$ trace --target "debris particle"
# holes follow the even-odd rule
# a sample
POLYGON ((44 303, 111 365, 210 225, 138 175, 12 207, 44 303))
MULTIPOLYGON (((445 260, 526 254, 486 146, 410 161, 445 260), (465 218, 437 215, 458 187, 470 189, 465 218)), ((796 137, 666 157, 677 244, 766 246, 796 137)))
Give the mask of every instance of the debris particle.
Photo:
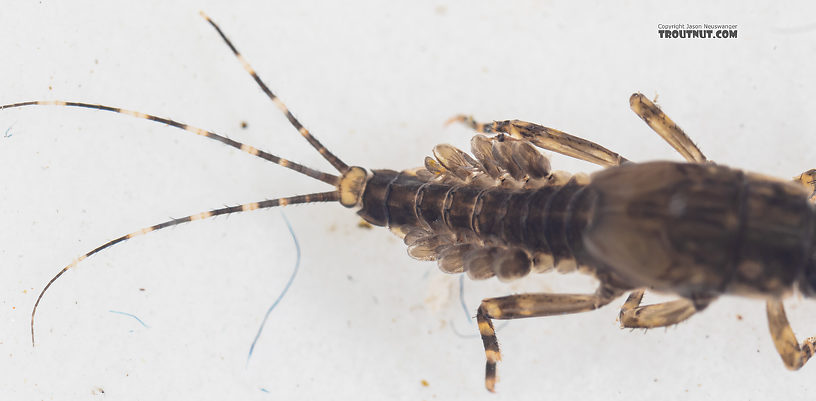
POLYGON ((148 328, 150 327, 144 323, 140 318, 132 314, 125 312, 117 311, 113 310, 109 310, 109 312, 122 315, 131 317, 140 323, 143 327, 148 328))
POLYGON ((281 215, 285 223, 293 241, 296 253, 296 259, 295 264, 289 279, 282 290, 266 312, 263 318, 255 336, 250 346, 247 356, 247 366, 253 353, 255 347, 262 333, 266 323, 271 313, 284 297, 291 286, 296 276, 299 269, 301 258, 301 249, 293 228, 291 224, 282 211, 281 215))

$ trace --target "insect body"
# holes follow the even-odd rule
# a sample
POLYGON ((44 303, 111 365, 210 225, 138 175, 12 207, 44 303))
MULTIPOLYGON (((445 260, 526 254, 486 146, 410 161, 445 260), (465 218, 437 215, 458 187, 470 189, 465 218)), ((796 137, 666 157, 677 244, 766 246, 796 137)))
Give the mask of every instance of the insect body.
POLYGON ((208 211, 154 225, 117 238, 86 253, 57 273, 40 293, 32 311, 31 334, 34 343, 34 317, 45 292, 59 277, 85 258, 132 237, 179 224, 220 215, 299 203, 336 202, 356 210, 370 224, 387 227, 404 239, 412 258, 437 261, 443 272, 466 273, 473 279, 515 280, 534 272, 578 270, 596 276, 601 284, 594 294, 521 294, 483 300, 476 314, 486 353, 486 388, 493 391, 500 352, 492 321, 582 312, 599 308, 631 290, 619 318, 623 327, 651 328, 676 324, 703 309, 721 293, 766 297, 771 334, 786 366, 796 370, 812 355, 816 340, 810 339, 800 346, 788 323, 780 300, 795 287, 807 296, 814 292, 816 269, 813 258, 814 208, 808 199, 814 192, 814 170, 802 174, 793 182, 785 182, 708 163, 697 147, 658 107, 638 93, 629 99, 633 110, 687 159, 688 163, 658 162, 636 164, 595 143, 540 125, 518 121, 501 121, 482 125, 463 115, 453 118, 481 132, 471 141, 473 157, 449 145, 438 145, 423 168, 402 171, 366 169, 346 164, 317 141, 260 79, 214 22, 206 17, 252 77, 305 139, 338 171, 339 175, 322 172, 199 128, 157 116, 102 105, 59 101, 33 101, 0 106, 0 109, 37 105, 81 107, 126 114, 170 125, 225 144, 334 186, 332 191, 262 201, 208 211), (540 147, 608 167, 590 177, 551 171, 549 161, 533 146, 540 147), (679 296, 677 301, 640 306, 646 288, 679 296))
MULTIPOLYGON (((801 184, 781 181, 708 163, 653 162, 640 164, 628 163, 603 170, 586 179, 575 176, 564 182, 547 181, 533 188, 445 184, 430 182, 395 172, 375 172, 363 194, 362 216, 374 225, 389 225, 405 234, 410 254, 421 259, 438 259, 442 269, 449 272, 466 271, 473 278, 517 279, 532 271, 576 265, 597 277, 601 284, 595 295, 524 294, 484 300, 477 315, 487 354, 487 388, 492 390, 499 353, 491 320, 573 313, 599 308, 626 291, 633 291, 620 313, 623 327, 651 328, 675 324, 703 309, 721 293, 769 297, 768 312, 773 336, 783 358, 790 368, 799 368, 810 355, 811 339, 801 351, 789 344, 792 338, 779 299, 787 295, 796 284, 803 294, 813 294, 815 266, 813 256, 814 207, 808 200, 809 193, 801 184), (645 288, 681 296, 680 300, 657 305, 639 306, 645 288)), ((491 163, 489 157, 470 162, 464 157, 459 161, 477 167, 491 163)), ((478 152, 482 136, 474 139, 474 153, 478 152)), ((636 93, 632 102, 647 101, 636 93)))

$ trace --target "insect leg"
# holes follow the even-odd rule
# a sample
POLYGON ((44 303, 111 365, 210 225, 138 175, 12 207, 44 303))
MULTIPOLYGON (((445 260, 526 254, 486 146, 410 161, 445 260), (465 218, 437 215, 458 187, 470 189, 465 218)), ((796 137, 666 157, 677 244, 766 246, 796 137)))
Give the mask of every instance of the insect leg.
POLYGON ((791 370, 798 370, 809 360, 816 350, 816 337, 812 337, 807 339, 800 345, 788 322, 782 301, 779 299, 769 299, 766 304, 767 313, 769 325, 769 329, 776 348, 786 367, 791 370))
POLYGON ((630 98, 630 108, 653 129, 658 134, 684 157, 687 161, 692 162, 703 163, 707 160, 700 150, 681 128, 680 128, 656 105, 640 93, 635 93, 630 98))
POLYGON ((481 133, 505 133, 515 138, 527 141, 541 148, 563 154, 567 156, 583 160, 606 167, 619 165, 629 160, 594 142, 551 128, 528 122, 516 120, 495 121, 489 124, 477 123, 471 116, 459 115, 450 119, 447 123, 460 122, 481 133))
POLYGON ((687 299, 683 299, 662 303, 650 305, 640 306, 645 290, 641 289, 632 292, 622 307, 619 316, 621 326, 627 328, 649 328, 669 326, 684 321, 700 310, 704 308, 710 300, 701 305, 687 299))
POLYGON ((486 360, 485 386, 489 391, 494 392, 496 380, 496 363, 501 360, 501 356, 493 324, 491 319, 514 319, 578 313, 593 310, 605 305, 620 294, 620 290, 601 287, 593 294, 549 294, 545 293, 521 294, 495 298, 483 299, 477 313, 477 319, 478 325, 485 349, 486 360))
POLYGON ((793 181, 802 185, 810 192, 809 200, 812 202, 816 202, 816 169, 811 169, 804 172, 798 176, 794 177, 793 181))

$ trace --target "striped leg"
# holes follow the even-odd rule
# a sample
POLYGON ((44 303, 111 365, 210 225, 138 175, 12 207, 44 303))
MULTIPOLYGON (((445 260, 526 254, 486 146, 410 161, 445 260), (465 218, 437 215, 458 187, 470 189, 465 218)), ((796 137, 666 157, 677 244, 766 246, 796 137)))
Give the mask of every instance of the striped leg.
POLYGON ((651 328, 668 326, 684 321, 700 310, 704 309, 711 300, 696 303, 687 299, 683 299, 662 303, 650 305, 640 306, 645 290, 641 289, 632 292, 622 307, 620 312, 619 319, 622 327, 629 328, 651 328))
POLYGON ((656 105, 640 93, 635 93, 630 98, 630 108, 639 116, 657 133, 676 150, 688 161, 694 163, 705 163, 707 159, 689 137, 656 105))
POLYGON ((67 271, 73 268, 80 262, 92 255, 126 240, 155 231, 188 222, 205 219, 217 216, 293 204, 298 204, 339 201, 341 192, 333 191, 268 200, 217 209, 163 222, 122 236, 103 244, 79 257, 63 268, 48 282, 39 295, 32 310, 30 323, 32 346, 35 344, 34 323, 37 308, 45 293, 55 281, 67 271))
MULTIPOLYGON (((593 142, 557 130, 532 123, 516 120, 496 121, 489 124, 478 123, 468 116, 460 115, 453 118, 447 122, 461 122, 480 133, 506 133, 513 137, 527 140, 539 147, 606 167, 619 165, 628 160, 621 156, 593 142)), ((640 93, 635 93, 630 98, 630 107, 639 116, 657 133, 683 156, 688 162, 705 163, 707 159, 689 137, 656 105, 640 93)))
POLYGON ((493 324, 491 319, 515 319, 558 315, 584 312, 596 309, 607 304, 622 292, 618 290, 601 287, 593 295, 577 294, 520 294, 483 300, 477 312, 477 320, 486 355, 485 387, 493 393, 497 381, 496 370, 496 363, 501 360, 501 356, 493 324))
POLYGON ((778 299, 771 299, 766 302, 766 308, 769 325, 769 329, 776 348, 786 367, 791 370, 798 370, 809 360, 816 350, 816 337, 812 337, 807 339, 800 345, 787 319, 782 301, 778 299))
MULTIPOLYGON (((652 305, 639 306, 645 291, 638 290, 631 293, 620 312, 620 320, 622 327, 633 328, 646 328, 661 327, 675 324, 687 319, 696 312, 702 310, 710 300, 705 303, 697 302, 697 303, 684 299, 652 305)), ((630 97, 630 108, 668 143, 690 163, 705 163, 707 159, 689 137, 656 105, 642 94, 636 93, 630 97)))
POLYGON ((629 160, 594 142, 551 128, 532 123, 517 120, 495 121, 489 124, 477 123, 471 116, 459 115, 450 119, 447 123, 460 122, 481 133, 489 134, 494 133, 502 133, 507 134, 514 138, 525 140, 541 148, 559 153, 606 167, 619 165, 629 160))

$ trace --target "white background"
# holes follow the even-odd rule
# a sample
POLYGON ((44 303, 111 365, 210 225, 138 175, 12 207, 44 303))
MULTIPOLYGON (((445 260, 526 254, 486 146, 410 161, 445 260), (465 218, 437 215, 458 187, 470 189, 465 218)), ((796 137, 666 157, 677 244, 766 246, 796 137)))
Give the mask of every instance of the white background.
MULTIPOLYGON (((434 264, 409 260, 400 241, 382 229, 358 229, 356 216, 336 204, 286 208, 302 247, 301 273, 270 321, 248 366, 245 357, 263 313, 281 290, 295 263, 295 250, 279 211, 262 211, 192 223, 125 242, 83 262, 57 282, 43 300, 37 322, 38 347, 30 347, 28 318, 37 294, 50 277, 77 256, 122 234, 175 217, 233 204, 329 189, 278 167, 179 130, 111 113, 41 107, 0 112, 0 157, 0 400, 66 399, 489 399, 802 399, 816 392, 816 369, 812 363, 797 373, 786 372, 768 336, 762 300, 724 298, 685 324, 643 333, 619 329, 615 319, 622 299, 595 313, 512 322, 497 333, 504 352, 496 396, 483 390, 484 356, 480 339, 454 333, 476 334, 458 303, 458 278, 439 273, 434 264), (109 310, 134 313, 150 328, 109 310)), ((269 2, 253 5, 248 2, 66 2, 4 3, 0 20, 0 103, 45 99, 88 101, 158 114, 212 130, 321 169, 329 169, 261 93, 199 13, 202 8, 218 22, 260 74, 309 129, 346 162, 373 168, 402 169, 417 166, 436 143, 448 142, 466 149, 470 133, 462 127, 442 127, 448 117, 463 112, 484 120, 517 118, 541 123, 596 141, 634 160, 681 159, 628 109, 628 95, 638 90, 659 102, 714 161, 785 178, 814 167, 816 26, 806 2, 776 8, 772 2, 735 2, 711 8, 705 4, 515 2, 512 6, 489 2, 269 2), (724 40, 657 39, 658 23, 739 24, 739 38, 724 40)), ((593 291, 590 279, 549 275, 526 279, 526 290, 593 291)), ((816 308, 805 300, 789 301, 789 316, 800 339, 816 333, 816 308)), ((522 291, 522 287, 466 281, 464 290, 471 315, 481 298, 522 291)), ((595 166, 555 156, 553 166, 570 171, 593 171, 595 166)))

